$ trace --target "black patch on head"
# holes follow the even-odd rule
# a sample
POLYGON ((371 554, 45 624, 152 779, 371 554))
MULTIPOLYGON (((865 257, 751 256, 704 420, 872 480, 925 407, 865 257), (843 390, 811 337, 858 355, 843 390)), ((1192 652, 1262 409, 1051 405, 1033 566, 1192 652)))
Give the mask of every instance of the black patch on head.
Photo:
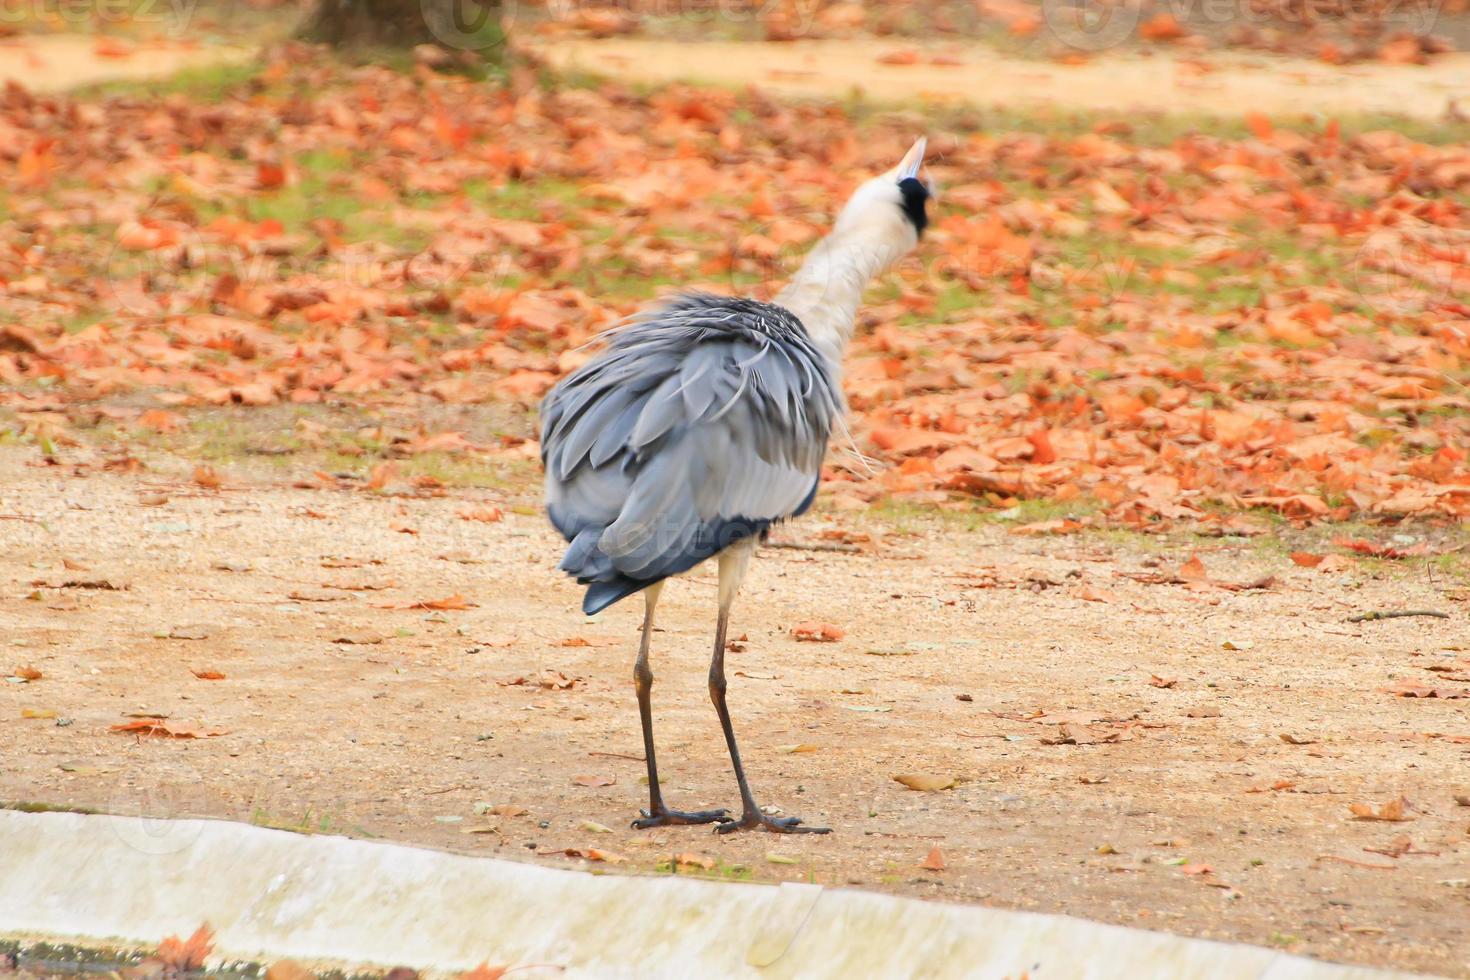
POLYGON ((928 223, 926 203, 930 196, 928 188, 917 178, 909 177, 900 181, 898 185, 903 198, 902 209, 921 237, 928 223))

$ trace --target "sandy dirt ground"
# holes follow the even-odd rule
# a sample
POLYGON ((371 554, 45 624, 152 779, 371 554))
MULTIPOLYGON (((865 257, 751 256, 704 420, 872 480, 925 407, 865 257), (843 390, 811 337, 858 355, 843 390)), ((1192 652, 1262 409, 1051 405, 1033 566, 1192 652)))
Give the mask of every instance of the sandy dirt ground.
MULTIPOLYGON (((1163 540, 1105 534, 1018 538, 997 524, 826 513, 787 528, 758 557, 734 617, 730 702, 759 800, 836 830, 831 836, 713 835, 707 826, 636 831, 628 826, 646 793, 631 673, 640 608, 626 602, 589 621, 579 613, 579 590, 555 571, 561 544, 532 507, 536 491, 451 490, 437 497, 291 487, 309 472, 264 480, 228 470, 217 492, 190 483, 190 464, 161 457, 130 476, 41 463, 35 449, 0 449, 0 622, 0 799, 163 815, 208 815, 304 830, 378 837, 558 866, 588 866, 565 848, 611 851, 621 872, 664 873, 674 855, 692 855, 685 872, 822 883, 1079 916, 1188 934, 1269 944, 1331 959, 1470 976, 1470 805, 1470 700, 1395 697, 1396 685, 1470 691, 1470 633, 1463 580, 1431 562, 1347 562, 1328 572, 1295 566, 1274 538, 1163 540), (1263 590, 1144 583, 1119 573, 1170 573, 1194 551, 1217 582, 1277 578, 1263 590), (1454 618, 1347 623, 1358 610, 1439 608, 1454 618), (150 714, 200 739, 144 737, 111 730, 150 714), (1351 807, 1403 799, 1402 822, 1355 819, 1351 807), (791 630, 807 620, 841 627, 838 642, 797 642, 791 630), (911 791, 893 776, 918 775, 953 788, 911 791), (832 529, 858 540, 854 551, 823 551, 832 529), (468 609, 411 608, 459 595, 468 609), (495 524, 459 516, 494 507, 505 513, 495 524)), ((715 584, 708 568, 666 588, 654 647, 656 729, 667 798, 682 808, 733 807, 739 802, 705 683, 715 584)))
MULTIPOLYGON (((1244 53, 1108 55, 1075 65, 1011 57, 981 44, 917 44, 896 40, 857 39, 784 43, 677 41, 639 38, 585 39, 531 40, 532 50, 556 67, 648 82, 691 81, 730 85, 756 85, 774 92, 799 95, 847 96, 857 91, 880 101, 950 103, 1027 108, 1049 106, 1064 109, 1201 113, 1230 116, 1252 111, 1274 114, 1386 112, 1427 119, 1441 119, 1452 99, 1470 104, 1470 55, 1444 55, 1425 67, 1372 64, 1346 66, 1244 53), (915 64, 891 65, 879 60, 900 51, 914 53, 915 64)), ((60 33, 0 39, 0 82, 13 79, 37 91, 65 89, 108 81, 166 76, 185 68, 248 58, 249 49, 182 42, 129 42, 60 33)))
POLYGON ((226 62, 244 61, 252 53, 245 48, 195 44, 184 41, 142 43, 95 36, 56 34, 19 36, 0 39, 0 84, 14 81, 33 91, 53 91, 115 81, 164 77, 185 69, 226 62))
POLYGON ((789 43, 714 42, 698 43, 644 39, 579 40, 562 38, 535 47, 555 66, 650 82, 688 81, 757 86, 786 94, 844 96, 857 91, 880 101, 952 102, 988 106, 1202 113, 1229 117, 1252 111, 1273 114, 1389 112, 1428 119, 1441 119, 1451 98, 1470 99, 1470 55, 1449 55, 1427 66, 1360 65, 1334 66, 1320 62, 1245 54, 1108 56, 1073 65, 1009 57, 985 46, 948 43, 924 46, 897 40, 802 41, 789 43), (916 62, 894 66, 879 60, 896 52, 908 52, 916 62))

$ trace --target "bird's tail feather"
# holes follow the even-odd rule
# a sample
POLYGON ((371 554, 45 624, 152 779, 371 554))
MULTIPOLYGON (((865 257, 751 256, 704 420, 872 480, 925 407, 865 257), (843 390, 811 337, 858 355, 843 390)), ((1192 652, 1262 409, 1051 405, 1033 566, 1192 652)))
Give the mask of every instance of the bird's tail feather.
POLYGON ((614 603, 647 587, 652 583, 623 576, 619 576, 613 580, 590 583, 584 596, 583 606, 584 614, 591 615, 601 611, 614 603))

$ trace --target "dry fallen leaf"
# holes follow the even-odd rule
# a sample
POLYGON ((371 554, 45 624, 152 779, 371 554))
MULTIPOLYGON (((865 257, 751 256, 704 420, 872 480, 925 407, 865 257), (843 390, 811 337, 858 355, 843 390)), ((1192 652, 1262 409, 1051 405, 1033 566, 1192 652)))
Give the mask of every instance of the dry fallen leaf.
POLYGON ((1403 822, 1414 818, 1408 813, 1410 805, 1406 798, 1400 796, 1375 808, 1372 804, 1355 803, 1348 806, 1354 819, 1368 821, 1403 822))
POLYGON ((197 970, 203 967, 208 956, 213 950, 213 931, 208 924, 203 924, 187 939, 181 939, 177 936, 170 936, 163 940, 158 949, 157 959, 161 961, 166 969, 181 972, 197 970))
POLYGON ((221 736, 229 733, 221 730, 200 731, 196 729, 171 726, 157 718, 140 718, 130 722, 110 726, 110 731, 147 737, 178 739, 192 739, 221 736))
POLYGON ((920 867, 926 870, 937 871, 943 871, 946 867, 946 863, 939 846, 932 846, 920 867))
POLYGON ((931 792, 950 789, 958 785, 958 781, 955 777, 921 773, 917 774, 896 774, 891 777, 908 788, 916 791, 931 792))
POLYGON ((833 642, 840 641, 845 635, 845 631, 833 624, 812 622, 798 623, 790 632, 797 641, 814 642, 833 642))
POLYGON ((386 638, 383 634, 367 630, 343 631, 330 641, 335 644, 352 645, 374 645, 382 643, 386 638))
POLYGON ((226 675, 220 671, 206 668, 207 669, 190 669, 194 676, 202 680, 215 681, 226 679, 226 675))
POLYGON ((476 603, 468 602, 462 595, 456 594, 440 599, 428 600, 414 603, 406 607, 410 609, 419 609, 445 611, 454 610, 465 610, 476 607, 476 603))
POLYGON ((1208 575, 1202 561, 1197 555, 1192 555, 1180 568, 1178 574, 1180 578, 1187 581, 1202 582, 1208 581, 1208 575))
POLYGON ((615 776, 587 775, 577 775, 572 778, 572 782, 577 785, 585 787, 602 787, 614 785, 616 781, 615 776))
POLYGON ((545 849, 538 849, 534 852, 539 856, 560 855, 576 858, 582 858, 593 862, 622 863, 628 861, 626 857, 612 852, 593 848, 569 848, 545 849))
POLYGON ((510 969, 504 966, 491 966, 486 960, 471 970, 463 972, 458 975, 457 980, 501 980, 510 969))

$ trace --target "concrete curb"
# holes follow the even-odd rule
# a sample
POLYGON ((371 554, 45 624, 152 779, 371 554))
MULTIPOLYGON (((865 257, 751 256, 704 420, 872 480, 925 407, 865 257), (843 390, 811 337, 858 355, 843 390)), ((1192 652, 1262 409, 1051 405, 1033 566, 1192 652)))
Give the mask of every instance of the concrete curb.
POLYGON ((1409 974, 1327 964, 1256 947, 1191 939, 1065 917, 930 902, 814 885, 763 885, 596 874, 335 837, 305 836, 224 822, 0 811, 0 931, 16 935, 152 943, 171 933, 188 934, 203 920, 213 924, 219 955, 266 960, 286 957, 445 971, 467 970, 478 964, 561 964, 567 977, 975 978, 1168 978, 1172 980, 1384 980, 1409 974))

